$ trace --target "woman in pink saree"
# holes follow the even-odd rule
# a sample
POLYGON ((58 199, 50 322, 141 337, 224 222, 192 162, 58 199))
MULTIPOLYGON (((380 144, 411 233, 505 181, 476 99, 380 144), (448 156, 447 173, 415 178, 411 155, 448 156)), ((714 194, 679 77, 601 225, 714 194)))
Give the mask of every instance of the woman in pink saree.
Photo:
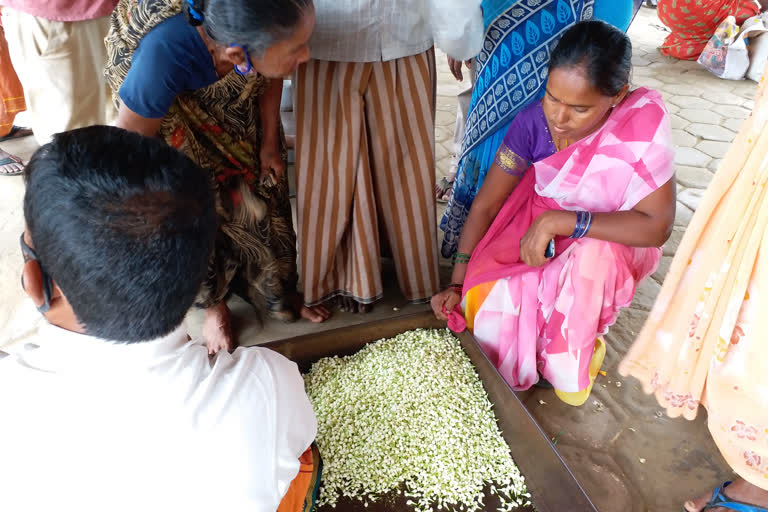
POLYGON ((637 284, 656 269, 674 221, 675 197, 673 158, 668 113, 659 94, 644 88, 629 92, 632 45, 624 33, 598 20, 578 23, 566 33, 551 55, 545 98, 522 111, 510 127, 462 230, 450 287, 432 298, 433 311, 442 320, 459 313, 461 303, 467 326, 513 390, 524 390, 543 379, 552 384, 561 399, 576 406, 586 401, 605 349, 596 340, 614 323, 620 310, 631 303, 637 284))

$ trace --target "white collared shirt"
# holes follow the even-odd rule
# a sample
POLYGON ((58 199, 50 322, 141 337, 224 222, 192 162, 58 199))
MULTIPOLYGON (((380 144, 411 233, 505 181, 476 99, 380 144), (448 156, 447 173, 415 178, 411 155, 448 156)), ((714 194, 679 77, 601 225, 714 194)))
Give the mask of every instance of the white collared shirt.
POLYGON ((296 365, 277 353, 261 347, 239 348, 233 353, 221 353, 211 361, 203 344, 187 341, 186 330, 182 327, 160 340, 135 344, 116 344, 46 325, 40 332, 39 347, 0 360, 0 511, 70 511, 255 511, 274 512, 299 469, 299 458, 316 436, 316 421, 296 365))
POLYGON ((453 58, 466 60, 476 56, 481 49, 483 38, 483 23, 480 0, 315 0, 316 23, 310 43, 310 54, 313 59, 343 62, 370 62, 387 61, 420 54, 435 45, 453 58))

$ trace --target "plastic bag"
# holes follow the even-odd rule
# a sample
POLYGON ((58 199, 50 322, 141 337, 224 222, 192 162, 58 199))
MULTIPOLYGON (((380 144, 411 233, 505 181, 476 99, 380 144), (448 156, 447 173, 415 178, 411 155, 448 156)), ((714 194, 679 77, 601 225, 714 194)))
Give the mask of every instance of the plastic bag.
POLYGON ((763 35, 751 41, 749 46, 750 50, 750 65, 747 72, 747 77, 755 82, 759 82, 763 74, 766 62, 768 62, 768 36, 763 35))
MULTIPOLYGON (((755 82, 759 82, 768 61, 768 36, 761 34, 750 36, 748 47, 750 58, 750 64, 747 73, 747 77, 755 82)), ((760 14, 764 27, 768 29, 768 12, 760 14)))
POLYGON ((750 34, 755 35, 767 31, 760 16, 755 16, 744 22, 741 31, 736 23, 734 16, 728 16, 719 26, 698 59, 698 63, 720 78, 731 80, 742 80, 746 74, 750 64, 750 59, 747 47, 747 39, 750 34))

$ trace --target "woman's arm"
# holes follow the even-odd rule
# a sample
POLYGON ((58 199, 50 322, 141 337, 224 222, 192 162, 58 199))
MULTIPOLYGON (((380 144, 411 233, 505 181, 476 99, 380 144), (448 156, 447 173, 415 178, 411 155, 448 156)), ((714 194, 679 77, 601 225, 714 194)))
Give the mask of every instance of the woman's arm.
MULTIPOLYGON (((505 173, 497 163, 493 163, 472 205, 466 221, 462 229, 458 246, 458 252, 467 255, 471 255, 477 245, 484 236, 506 200, 520 181, 520 177, 505 173)), ((459 263, 454 266, 452 277, 452 283, 463 283, 467 265, 459 263)))
POLYGON ((280 151, 280 128, 281 124, 280 109, 283 87, 283 81, 279 79, 270 79, 266 90, 259 98, 259 106, 262 135, 260 153, 261 175, 263 180, 273 171, 277 180, 281 179, 285 171, 285 166, 280 151))
MULTIPOLYGON (((502 170, 498 163, 494 162, 489 170, 485 180, 472 204, 469 215, 462 229, 457 251, 466 255, 471 255, 476 246, 485 234, 506 200, 520 181, 520 177, 508 174, 502 170)), ((431 301, 433 311, 438 319, 447 320, 447 316, 442 311, 451 312, 461 299, 461 295, 457 289, 450 288, 435 295, 431 301)), ((462 285, 467 268, 467 263, 455 263, 451 279, 452 284, 462 285)))
MULTIPOLYGON (((633 247, 659 247, 665 243, 671 234, 674 221, 676 205, 676 186, 673 178, 641 201, 631 210, 627 211, 606 213, 595 213, 587 237, 618 243, 633 247)), ((573 234, 576 222, 576 212, 549 210, 538 217, 521 241, 521 258, 527 264, 533 266, 543 265, 546 261, 544 254, 548 242, 555 236, 569 236, 573 234)))
POLYGON ((277 143, 279 139, 280 117, 280 108, 283 86, 283 81, 279 79, 269 79, 267 87, 265 91, 259 98, 260 119, 262 128, 262 142, 277 143))
POLYGON ((146 136, 153 137, 158 135, 162 122, 162 118, 156 119, 143 117, 131 110, 123 104, 121 104, 118 113, 117 126, 121 128, 139 133, 146 136))

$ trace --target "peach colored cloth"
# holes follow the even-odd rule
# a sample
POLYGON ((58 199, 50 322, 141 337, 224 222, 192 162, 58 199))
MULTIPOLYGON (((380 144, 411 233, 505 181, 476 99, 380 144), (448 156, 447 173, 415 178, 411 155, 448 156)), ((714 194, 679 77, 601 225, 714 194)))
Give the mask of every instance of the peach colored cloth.
POLYGON ((709 429, 724 458, 738 474, 756 486, 768 489, 768 293, 768 200, 766 194, 768 175, 768 98, 765 94, 766 81, 760 83, 755 109, 743 126, 703 198, 683 238, 649 319, 619 369, 622 374, 635 376, 642 382, 645 392, 654 394, 669 416, 694 419, 701 403, 707 408, 709 429))

